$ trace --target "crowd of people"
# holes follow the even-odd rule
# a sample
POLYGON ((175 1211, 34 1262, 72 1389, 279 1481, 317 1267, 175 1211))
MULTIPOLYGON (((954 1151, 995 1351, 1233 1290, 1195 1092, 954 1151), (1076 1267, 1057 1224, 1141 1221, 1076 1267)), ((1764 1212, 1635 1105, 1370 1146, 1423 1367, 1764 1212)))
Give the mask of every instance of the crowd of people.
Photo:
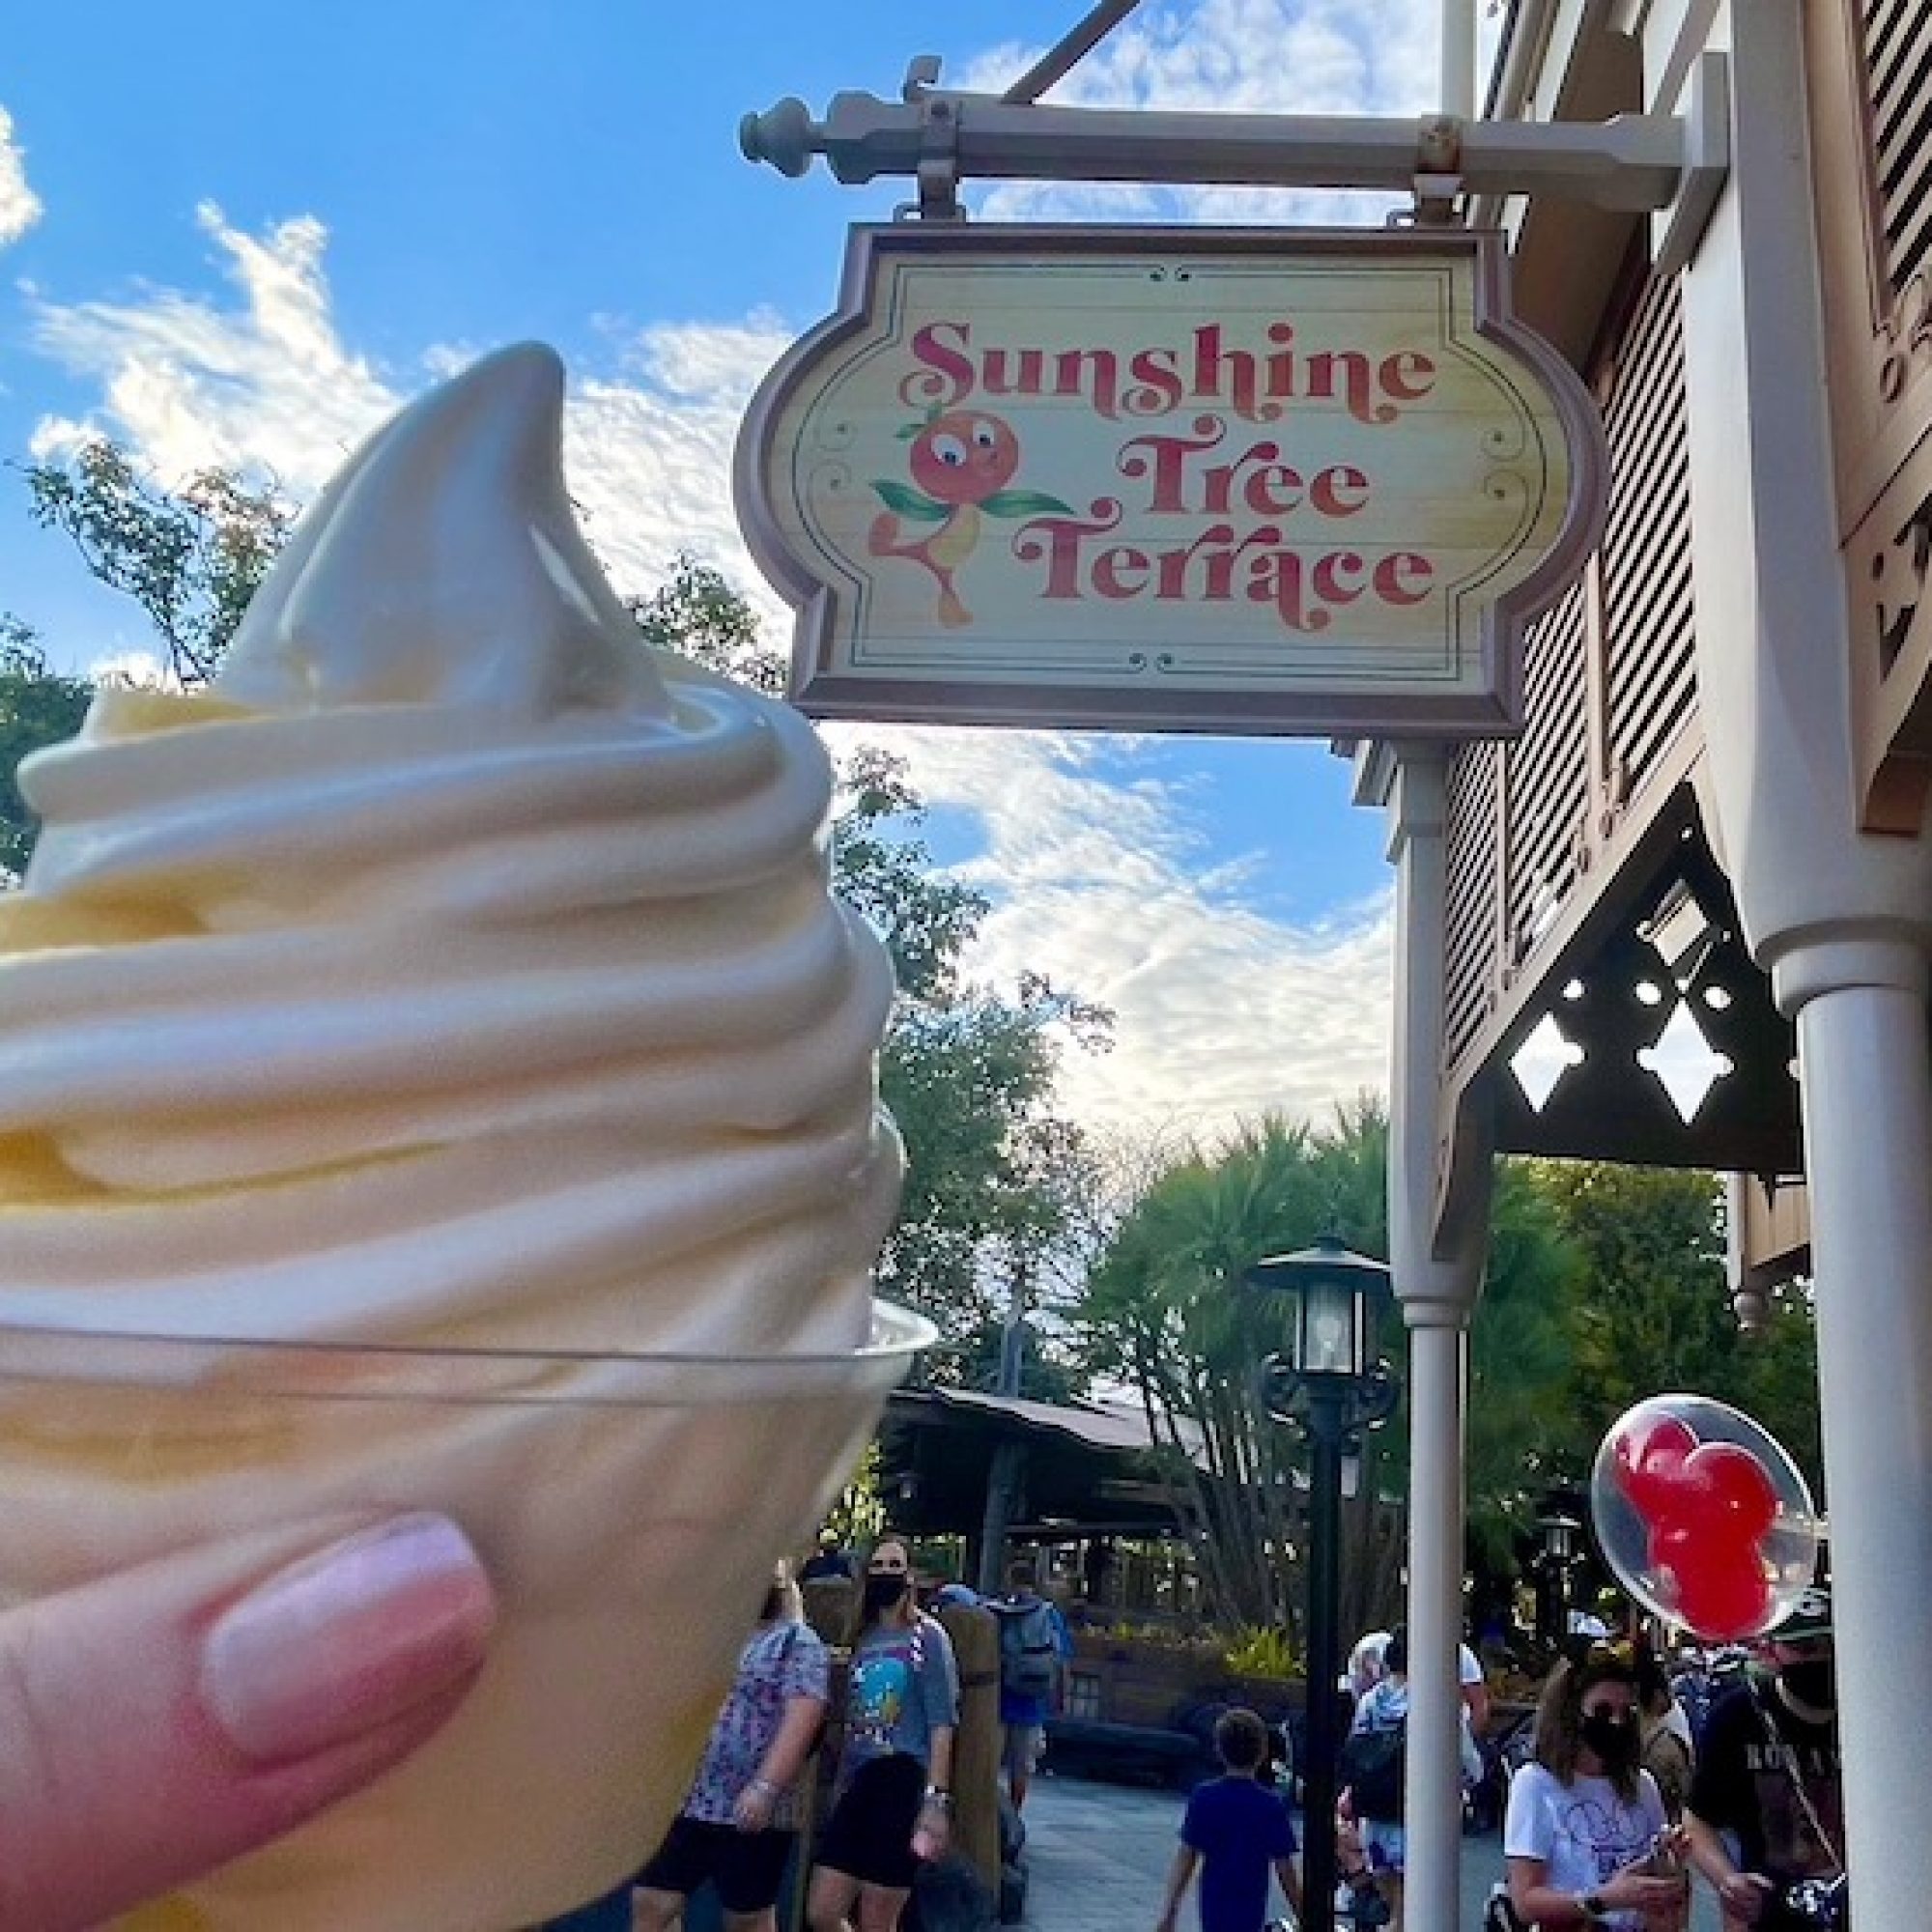
MULTIPOLYGON (((1650 1646, 1575 1634, 1542 1688, 1523 1760, 1511 1776, 1502 1834, 1507 1879, 1490 1904, 1490 1932, 1591 1926, 1605 1932, 1685 1932, 1697 1873, 1719 1897, 1725 1932, 1803 1932, 1843 1924, 1842 1810, 1833 1705, 1829 1590, 1817 1588, 1715 1693, 1701 1673, 1674 1678, 1650 1646)), ((804 1910, 810 1932, 897 1932, 922 1867, 943 1861, 952 1841, 960 1672, 939 1610, 981 1605, 999 1617, 1004 1790, 1015 1812, 1024 1804, 1072 1641, 1027 1562, 1011 1567, 1005 1595, 986 1599, 954 1582, 919 1607, 907 1544, 883 1537, 860 1568, 829 1809, 815 1835, 804 1910)), ((699 1885, 716 1888, 726 1932, 777 1932, 779 1898, 797 1853, 802 1793, 826 1732, 833 1694, 832 1652, 804 1618, 799 1591, 780 1565, 677 1821, 633 1881, 551 1932, 671 1932, 699 1885)), ((1275 1775, 1276 1739, 1253 1710, 1226 1710, 1213 1730, 1220 1772, 1190 1794, 1155 1932, 1174 1932, 1196 1886, 1201 1932, 1264 1932, 1300 1920, 1303 1907, 1290 1792, 1275 1775)), ((1409 1705, 1406 1634, 1401 1628, 1369 1633, 1351 1654, 1344 1689, 1353 1711, 1337 1772, 1337 1919, 1356 1929, 1404 1926, 1403 1748, 1409 1705)), ((1463 1776, 1485 1774, 1476 1739, 1492 1718, 1483 1668, 1465 1645, 1461 1658, 1463 1776)), ((807 1562, 816 1577, 851 1576, 850 1560, 828 1544, 807 1562)))
MULTIPOLYGON (((1607 1932, 1687 1932, 1694 1875, 1700 1874, 1719 1899, 1724 1932, 1812 1932, 1845 1925, 1841 1798, 1833 1682, 1830 1591, 1815 1587, 1708 1702, 1699 1694, 1695 1721, 1660 1656, 1641 1641, 1615 1643, 1579 1633, 1543 1683, 1524 1760, 1511 1776, 1503 1835, 1507 1881, 1496 1889, 1486 1924, 1493 1932, 1579 1927, 1607 1932)), ((1271 1932, 1270 1881, 1296 1920, 1302 1912, 1294 1833, 1285 1795, 1268 1787, 1265 1729, 1252 1711, 1231 1711, 1214 1736, 1223 1773, 1190 1798, 1155 1932, 1175 1932, 1183 1900, 1199 1876, 1202 1932, 1271 1932)), ((1375 1632, 1355 1648, 1345 1684, 1355 1712, 1343 1751, 1337 1816, 1338 1923, 1403 1927, 1402 1740, 1408 1710, 1406 1634, 1375 1632)), ((1491 1717, 1480 1664, 1463 1649, 1463 1776, 1483 1773, 1473 1735, 1491 1717)))
POLYGON ((944 1862, 952 1841, 960 1678, 952 1644, 936 1612, 953 1605, 984 1606, 999 1619, 1002 1772, 1013 1810, 1023 1806, 1072 1642, 1062 1613, 1040 1594, 1031 1563, 1012 1564, 1006 1595, 984 1598, 955 1582, 938 1589, 929 1609, 920 1607, 908 1545, 892 1535, 875 1542, 858 1575, 837 1539, 827 1534, 799 1571, 803 1580, 849 1578, 858 1584, 839 1722, 832 1727, 833 1658, 828 1645, 805 1619, 802 1595, 784 1564, 779 1566, 677 1819, 639 1872, 605 1897, 553 1923, 545 1932, 670 1932, 700 1886, 716 1889, 725 1932, 778 1932, 778 1906, 796 1856, 804 1792, 829 1730, 835 1732, 830 1806, 815 1833, 804 1911, 810 1932, 896 1932, 922 1867, 944 1862))

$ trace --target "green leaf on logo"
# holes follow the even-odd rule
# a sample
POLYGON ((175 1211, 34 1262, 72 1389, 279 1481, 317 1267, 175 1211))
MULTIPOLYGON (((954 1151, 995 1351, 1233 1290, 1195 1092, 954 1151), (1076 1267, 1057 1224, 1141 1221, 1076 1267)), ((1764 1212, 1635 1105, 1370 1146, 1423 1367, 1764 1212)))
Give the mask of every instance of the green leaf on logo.
POLYGON ((889 508, 901 517, 926 522, 942 522, 950 514, 947 506, 903 484, 888 479, 873 479, 872 487, 889 508))
POLYGON ((1051 512, 1069 516, 1074 514, 1070 505, 1048 494, 1023 490, 1001 491, 983 499, 980 507, 988 515, 1004 518, 1034 516, 1051 512))

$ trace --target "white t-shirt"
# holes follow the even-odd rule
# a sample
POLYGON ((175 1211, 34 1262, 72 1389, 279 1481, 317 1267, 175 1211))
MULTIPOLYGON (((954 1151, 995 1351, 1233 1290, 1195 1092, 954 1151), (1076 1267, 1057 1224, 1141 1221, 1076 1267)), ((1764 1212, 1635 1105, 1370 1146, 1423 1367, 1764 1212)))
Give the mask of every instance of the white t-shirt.
MULTIPOLYGON (((1518 1770, 1512 1780, 1504 1829, 1504 1856, 1543 1861, 1548 1886, 1580 1895, 1599 1889, 1624 1867, 1643 1857, 1667 1821, 1659 1789, 1648 1772, 1639 1772, 1636 1799, 1625 1801, 1606 1777, 1578 1775, 1567 1786, 1543 1766, 1531 1763, 1518 1770)), ((1605 1922, 1620 1932, 1641 1932, 1641 1915, 1620 1910, 1609 1915, 1605 1922)))

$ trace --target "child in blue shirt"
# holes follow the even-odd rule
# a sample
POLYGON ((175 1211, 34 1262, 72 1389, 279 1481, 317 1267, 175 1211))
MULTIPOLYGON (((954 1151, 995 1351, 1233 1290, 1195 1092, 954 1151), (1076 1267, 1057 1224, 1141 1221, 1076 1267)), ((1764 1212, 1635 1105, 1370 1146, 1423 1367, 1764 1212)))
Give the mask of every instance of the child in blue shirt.
POLYGON ((1175 1932, 1178 1912, 1199 1863, 1202 1870, 1200 1912, 1202 1932, 1263 1932, 1267 1916, 1270 1867, 1298 1921, 1302 1907, 1300 1881, 1293 1860, 1297 1844, 1286 1804, 1257 1777, 1267 1754, 1267 1732, 1254 1711, 1237 1707, 1225 1713, 1215 1725, 1214 1742, 1225 1775, 1199 1786, 1189 1799, 1156 1932, 1175 1932))

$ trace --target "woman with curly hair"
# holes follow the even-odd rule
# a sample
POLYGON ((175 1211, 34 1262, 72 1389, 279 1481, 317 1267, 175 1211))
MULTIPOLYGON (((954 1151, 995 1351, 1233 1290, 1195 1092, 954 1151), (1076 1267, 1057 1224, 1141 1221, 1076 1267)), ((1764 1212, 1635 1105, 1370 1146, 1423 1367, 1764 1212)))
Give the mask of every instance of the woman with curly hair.
POLYGON ((1512 1778, 1504 1834, 1511 1904, 1524 1924, 1537 1927, 1608 1927, 1613 1932, 1681 1932, 1689 1904, 1684 1833, 1668 1825, 1658 1784, 1640 1766, 1641 1747, 1633 1667, 1609 1651, 1596 1650, 1579 1662, 1559 1662, 1541 1695, 1533 1738, 1533 1757, 1512 1778))

